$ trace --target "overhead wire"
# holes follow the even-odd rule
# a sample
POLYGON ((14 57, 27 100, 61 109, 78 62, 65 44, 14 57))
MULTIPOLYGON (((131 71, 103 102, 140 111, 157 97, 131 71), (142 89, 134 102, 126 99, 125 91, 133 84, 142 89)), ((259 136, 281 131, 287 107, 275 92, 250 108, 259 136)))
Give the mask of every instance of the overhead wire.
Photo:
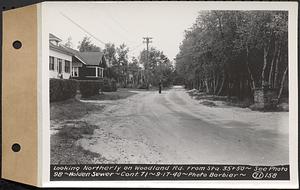
POLYGON ((104 45, 106 44, 105 42, 99 39, 88 31, 83 27, 79 24, 77 23, 69 17, 63 13, 61 11, 60 14, 66 18, 71 22, 81 29, 82 30, 92 37, 97 41, 104 45))
MULTIPOLYGON (((104 45, 108 44, 98 38, 90 32, 87 30, 82 26, 66 15, 64 13, 60 12, 60 14, 71 22, 82 30, 86 33, 92 37, 97 41, 104 45)), ((135 50, 144 44, 142 43, 139 44, 135 46, 130 50, 127 52, 131 52, 135 50)), ((112 28, 108 26, 111 30, 112 28)), ((116 22, 114 19, 113 20, 116 22)), ((111 16, 110 18, 112 18, 111 16)))

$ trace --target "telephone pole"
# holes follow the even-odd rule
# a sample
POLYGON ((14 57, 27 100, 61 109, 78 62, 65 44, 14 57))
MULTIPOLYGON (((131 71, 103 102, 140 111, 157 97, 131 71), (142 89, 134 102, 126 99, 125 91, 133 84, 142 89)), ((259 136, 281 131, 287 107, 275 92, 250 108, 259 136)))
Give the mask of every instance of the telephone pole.
MULTIPOLYGON (((151 39, 154 39, 151 37, 143 37, 143 41, 144 39, 143 43, 146 43, 146 64, 148 67, 149 63, 149 43, 152 43, 151 39)), ((147 82, 148 84, 148 79, 147 82)))

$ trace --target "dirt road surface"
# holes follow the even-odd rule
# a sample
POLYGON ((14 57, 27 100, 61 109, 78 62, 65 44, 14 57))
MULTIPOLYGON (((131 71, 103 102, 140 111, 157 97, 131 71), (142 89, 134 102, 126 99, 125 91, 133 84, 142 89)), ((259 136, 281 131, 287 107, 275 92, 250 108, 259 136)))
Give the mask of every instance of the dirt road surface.
MULTIPOLYGON (((136 91, 137 94, 121 100, 107 101, 94 101, 95 104, 102 104, 106 105, 104 111, 88 115, 83 119, 100 127, 95 130, 93 136, 87 136, 77 141, 77 144, 81 146, 85 149, 100 154, 111 163, 158 164, 240 164, 269 165, 288 164, 288 112, 258 112, 243 108, 223 106, 219 107, 208 107, 191 98, 182 87, 176 86, 171 89, 164 91, 160 94, 156 91, 136 91)), ((101 163, 102 161, 95 159, 93 163, 101 163)))

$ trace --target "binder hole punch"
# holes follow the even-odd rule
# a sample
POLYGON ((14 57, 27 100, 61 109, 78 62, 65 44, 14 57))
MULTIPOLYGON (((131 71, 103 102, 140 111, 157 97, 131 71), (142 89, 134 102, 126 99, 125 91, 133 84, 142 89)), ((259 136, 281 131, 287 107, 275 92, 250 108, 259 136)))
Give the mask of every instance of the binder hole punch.
POLYGON ((13 42, 13 47, 16 49, 20 49, 22 47, 22 43, 19 41, 17 40, 13 42))
POLYGON ((7 8, 4 6, 3 5, 2 10, 5 10, 7 8))
POLYGON ((16 143, 12 145, 12 150, 15 152, 19 152, 21 150, 21 146, 17 143, 16 143))

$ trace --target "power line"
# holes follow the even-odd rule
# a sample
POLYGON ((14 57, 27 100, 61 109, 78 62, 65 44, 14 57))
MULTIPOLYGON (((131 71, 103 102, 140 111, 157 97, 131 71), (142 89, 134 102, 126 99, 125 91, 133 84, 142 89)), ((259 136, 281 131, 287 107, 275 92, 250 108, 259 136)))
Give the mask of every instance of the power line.
MULTIPOLYGON (((119 26, 119 28, 120 28, 125 32, 128 34, 131 32, 126 28, 116 19, 108 12, 105 10, 102 11, 115 23, 115 24, 119 26)), ((130 38, 127 38, 127 40, 132 42, 134 41, 128 40, 130 38)))
MULTIPOLYGON (((63 13, 61 12, 59 13, 71 22, 82 30, 86 33, 92 37, 97 41, 104 45, 106 44, 106 43, 98 38, 94 35, 88 31, 83 27, 79 24, 77 23, 69 17, 63 13)), ((142 45, 144 44, 142 43, 138 45, 133 47, 133 49, 128 52, 131 52, 135 50, 142 45)), ((109 28, 113 29, 110 27, 109 27, 109 28)), ((151 41, 148 42, 151 43, 151 41)), ((151 39, 153 38, 148 38, 151 39)))
POLYGON ((66 18, 71 22, 81 29, 82 30, 88 34, 96 40, 101 43, 105 45, 106 43, 99 39, 95 36, 89 32, 83 27, 77 23, 67 16, 61 12, 59 13, 66 18))

